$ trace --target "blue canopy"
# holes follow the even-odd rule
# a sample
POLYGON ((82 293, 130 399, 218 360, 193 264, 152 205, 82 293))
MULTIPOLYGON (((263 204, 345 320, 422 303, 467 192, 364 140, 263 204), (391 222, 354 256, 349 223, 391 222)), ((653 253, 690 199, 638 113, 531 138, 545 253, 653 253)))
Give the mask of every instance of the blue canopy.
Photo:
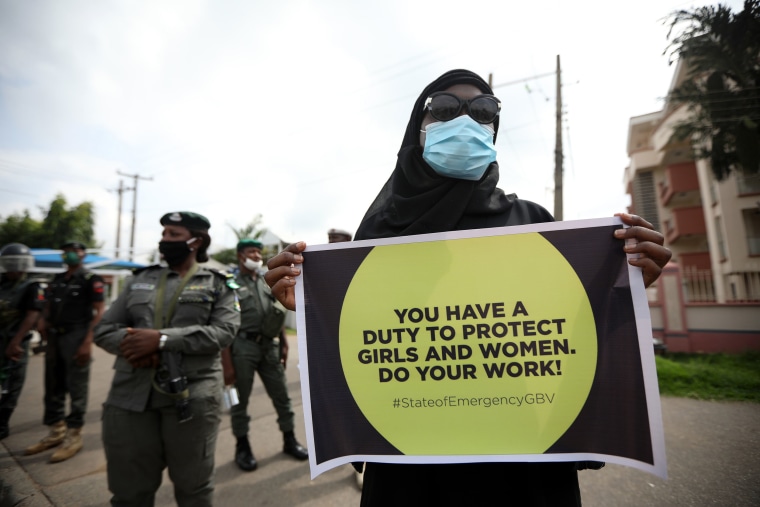
MULTIPOLYGON (((87 253, 85 258, 83 264, 90 269, 94 268, 103 269, 132 269, 145 267, 145 264, 136 263, 131 261, 110 258, 90 253, 87 253)), ((61 268, 65 267, 59 250, 38 248, 30 249, 35 260, 35 266, 40 267, 61 268)))

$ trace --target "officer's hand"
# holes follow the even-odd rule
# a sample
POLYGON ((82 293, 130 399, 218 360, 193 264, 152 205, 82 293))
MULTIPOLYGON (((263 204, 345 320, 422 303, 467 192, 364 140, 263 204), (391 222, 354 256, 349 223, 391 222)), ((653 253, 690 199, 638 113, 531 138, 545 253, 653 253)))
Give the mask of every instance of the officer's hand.
POLYGON ((136 328, 127 328, 127 333, 120 344, 120 351, 122 356, 131 363, 157 352, 160 338, 160 332, 154 329, 136 328))
POLYGON ((231 350, 232 344, 221 351, 221 360, 223 372, 223 377, 225 386, 233 385, 236 381, 236 374, 232 358, 232 354, 231 350))
POLYGON ((664 235, 654 230, 653 225, 639 216, 623 213, 619 213, 614 216, 619 216, 623 222, 632 227, 615 230, 614 234, 617 239, 633 239, 630 245, 626 240, 624 251, 628 254, 639 254, 628 260, 629 264, 641 268, 645 287, 649 286, 659 277, 663 267, 671 260, 672 252, 664 246, 664 235))
POLYGON ((267 265, 269 269, 264 276, 265 280, 271 289, 274 296, 289 310, 295 310, 295 277, 301 273, 300 265, 304 260, 301 254, 306 248, 305 242, 298 242, 290 245, 284 250, 268 261, 267 265))
POLYGON ((22 348, 20 343, 11 340, 4 352, 5 353, 5 357, 12 361, 16 362, 20 361, 23 355, 24 349, 22 348))
POLYGON ((280 361, 284 368, 286 368, 289 350, 289 345, 287 339, 281 338, 280 345, 280 361))
POLYGON ((43 342, 48 342, 48 327, 47 322, 45 318, 40 318, 37 323, 37 330, 40 334, 41 340, 43 342))
POLYGON ((82 344, 78 347, 74 357, 75 364, 80 367, 86 366, 90 362, 91 358, 91 352, 92 342, 85 339, 82 344))

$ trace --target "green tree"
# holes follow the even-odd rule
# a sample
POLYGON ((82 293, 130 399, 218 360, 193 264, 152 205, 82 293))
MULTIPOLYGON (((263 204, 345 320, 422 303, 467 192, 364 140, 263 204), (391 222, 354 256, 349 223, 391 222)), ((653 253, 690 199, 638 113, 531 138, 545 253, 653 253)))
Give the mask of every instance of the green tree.
POLYGON ((44 219, 42 225, 47 234, 48 245, 56 247, 69 240, 77 240, 89 247, 95 246, 94 229, 94 205, 89 201, 67 209, 67 202, 63 195, 58 194, 51 204, 44 219))
POLYGON ((0 220, 0 246, 12 242, 19 242, 33 248, 57 248, 63 243, 69 240, 76 240, 82 242, 88 247, 96 247, 94 231, 95 212, 93 203, 85 202, 73 207, 69 208, 66 199, 62 194, 58 194, 47 209, 40 206, 40 210, 44 216, 43 220, 39 221, 32 218, 28 210, 8 216, 5 220, 0 220))
POLYGON ((240 229, 235 229, 231 224, 227 224, 235 234, 238 240, 249 238, 256 239, 266 232, 266 228, 260 228, 262 220, 262 214, 257 214, 250 222, 240 229))
MULTIPOLYGON (((242 239, 249 238, 258 239, 266 232, 266 228, 260 228, 262 220, 262 214, 257 214, 252 221, 247 224, 243 227, 239 229, 234 228, 231 224, 227 224, 234 233, 238 241, 242 239)), ((236 248, 230 248, 219 251, 211 256, 215 261, 230 265, 237 265, 238 263, 236 248)), ((262 252, 265 262, 268 259, 266 249, 262 252)))
POLYGON ((14 214, 7 217, 4 221, 0 221, 0 246, 14 242, 19 242, 31 247, 35 247, 39 246, 42 234, 42 225, 39 221, 32 219, 27 209, 22 214, 14 214))
POLYGON ((689 119, 674 126, 673 140, 691 139, 696 159, 709 159, 716 178, 721 181, 733 170, 740 170, 747 174, 760 173, 760 0, 745 0, 743 10, 735 15, 725 4, 675 11, 669 17, 670 29, 667 36, 671 40, 666 50, 671 52, 671 63, 678 56, 687 67, 686 79, 670 93, 668 100, 675 106, 686 105, 690 114, 689 119), (675 30, 686 25, 676 37, 675 30))

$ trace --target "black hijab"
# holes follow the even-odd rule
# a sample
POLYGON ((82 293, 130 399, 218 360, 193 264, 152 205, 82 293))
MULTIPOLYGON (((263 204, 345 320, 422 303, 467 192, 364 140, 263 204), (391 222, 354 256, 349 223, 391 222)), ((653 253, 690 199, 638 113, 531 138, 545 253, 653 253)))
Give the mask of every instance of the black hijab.
MULTIPOLYGON (((491 87, 478 74, 465 70, 453 70, 445 73, 426 87, 416 101, 399 151, 395 169, 366 213, 355 235, 355 239, 369 239, 468 229, 551 221, 552 217, 547 211, 535 204, 518 200, 515 194, 507 195, 496 186, 499 178, 498 162, 492 162, 479 182, 439 176, 422 158, 423 147, 419 144, 421 124, 425 114, 423 108, 425 100, 434 92, 443 91, 456 84, 472 84, 486 94, 493 94, 491 87)), ((498 131, 499 120, 498 116, 494 124, 494 142, 498 131)))

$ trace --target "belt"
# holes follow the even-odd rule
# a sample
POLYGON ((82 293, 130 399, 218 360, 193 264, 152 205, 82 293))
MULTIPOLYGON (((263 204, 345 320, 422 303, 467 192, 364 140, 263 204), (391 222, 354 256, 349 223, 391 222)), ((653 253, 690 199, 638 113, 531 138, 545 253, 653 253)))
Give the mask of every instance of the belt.
POLYGON ((244 331, 242 331, 238 333, 238 337, 243 339, 247 339, 260 343, 264 337, 259 333, 250 332, 244 331))
POLYGON ((51 329, 59 334, 65 334, 74 331, 86 328, 89 326, 89 322, 85 324, 74 324, 63 326, 50 326, 49 329, 51 329))

